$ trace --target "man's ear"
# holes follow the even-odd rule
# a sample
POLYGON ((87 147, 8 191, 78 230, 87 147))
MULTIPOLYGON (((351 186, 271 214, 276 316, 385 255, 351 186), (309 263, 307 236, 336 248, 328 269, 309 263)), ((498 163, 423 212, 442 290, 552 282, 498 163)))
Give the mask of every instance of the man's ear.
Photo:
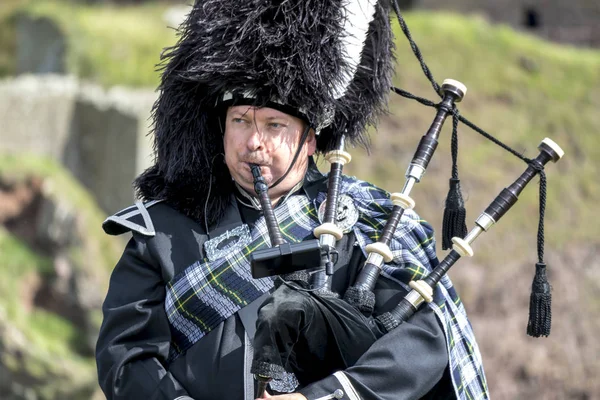
POLYGON ((308 134, 308 136, 305 143, 307 147, 307 154, 308 156, 312 156, 316 151, 316 146, 317 144, 315 131, 312 127, 308 134))

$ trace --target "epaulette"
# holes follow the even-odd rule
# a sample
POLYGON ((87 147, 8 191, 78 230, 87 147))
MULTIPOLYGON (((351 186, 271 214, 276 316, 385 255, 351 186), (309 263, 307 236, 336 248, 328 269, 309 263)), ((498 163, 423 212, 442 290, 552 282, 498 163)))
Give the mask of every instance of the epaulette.
POLYGON ((155 235, 155 229, 147 209, 152 206, 162 201, 163 200, 154 200, 146 203, 137 202, 133 205, 122 210, 109 217, 103 222, 102 227, 105 232, 110 235, 119 235, 129 231, 137 232, 145 236, 149 236, 151 237, 155 235))

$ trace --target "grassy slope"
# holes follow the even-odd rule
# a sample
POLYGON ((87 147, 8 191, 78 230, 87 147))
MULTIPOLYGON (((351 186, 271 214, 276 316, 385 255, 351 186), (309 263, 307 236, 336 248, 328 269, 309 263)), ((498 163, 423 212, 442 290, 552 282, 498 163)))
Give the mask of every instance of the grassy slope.
POLYGON ((14 26, 14 16, 20 12, 39 18, 51 18, 68 37, 68 45, 67 67, 70 73, 109 86, 120 84, 134 87, 149 86, 155 87, 159 76, 155 66, 158 62, 161 49, 174 43, 175 39, 175 31, 168 28, 162 17, 167 7, 158 3, 139 6, 118 7, 112 6, 84 6, 65 0, 43 1, 37 0, 10 0, 3 12, 0 8, 0 22, 3 16, 7 21, 5 29, 0 30, 0 43, 5 42, 0 47, 0 75, 9 73, 14 67, 10 59, 14 54, 14 32, 9 28, 14 26))
MULTIPOLYGON (((579 224, 575 230, 564 227, 593 219, 593 204, 600 199, 600 186, 596 178, 600 165, 595 161, 600 155, 594 132, 600 127, 600 115, 596 112, 600 104, 600 52, 579 50, 547 43, 536 38, 517 33, 506 27, 492 27, 484 21, 475 19, 467 20, 451 14, 410 14, 408 22, 431 70, 439 82, 448 77, 460 80, 470 89, 460 108, 462 114, 509 145, 531 157, 537 154, 536 146, 545 137, 550 137, 562 146, 568 155, 557 164, 547 166, 548 183, 547 234, 550 245, 561 248, 574 241, 587 241, 598 236, 600 229, 594 224, 579 224)), ((390 169, 403 173, 420 137, 426 130, 433 117, 434 110, 395 95, 390 106, 394 119, 386 119, 377 133, 373 135, 373 152, 378 162, 358 154, 355 166, 360 166, 359 176, 372 180, 390 190, 399 190, 404 178, 390 173, 390 169)), ((459 131, 460 150, 459 164, 471 220, 491 201, 493 194, 512 181, 524 170, 524 164, 462 125, 459 131)), ((447 181, 439 182, 450 170, 449 145, 451 124, 447 123, 440 140, 441 144, 428 173, 414 192, 420 213, 432 213, 424 216, 438 226, 446 190, 447 181)), ((435 100, 436 95, 421 71, 401 32, 397 35, 398 61, 397 85, 416 94, 435 100)), ((535 235, 535 215, 537 211, 537 185, 532 184, 526 190, 517 206, 495 230, 505 234, 509 231, 529 231, 535 235)))
MULTIPOLYGON (((73 352, 72 344, 78 341, 80 333, 77 328, 63 318, 39 308, 30 308, 24 304, 22 298, 33 296, 23 291, 31 290, 33 280, 46 276, 52 269, 52 261, 34 254, 28 247, 0 226, 0 252, 2 259, 0 270, 0 328, 2 344, 7 351, 3 352, 1 362, 14 372, 21 371, 33 378, 24 378, 29 390, 46 399, 68 396, 72 398, 86 398, 95 386, 95 367, 92 359, 82 357, 73 352)), ((61 167, 50 161, 33 157, 0 155, 0 175, 4 179, 15 180, 32 175, 44 178, 49 195, 78 213, 78 228, 86 233, 80 246, 72 251, 86 255, 86 263, 79 262, 77 253, 70 257, 76 261, 73 267, 88 267, 87 273, 102 288, 106 288, 109 273, 120 252, 120 244, 102 233, 99 227, 104 217, 89 194, 61 167)))

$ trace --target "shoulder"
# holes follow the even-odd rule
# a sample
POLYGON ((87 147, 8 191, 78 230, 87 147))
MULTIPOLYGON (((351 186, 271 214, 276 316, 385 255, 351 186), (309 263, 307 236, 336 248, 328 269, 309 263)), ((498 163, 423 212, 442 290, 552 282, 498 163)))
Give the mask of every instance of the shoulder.
MULTIPOLYGON (((361 217, 378 221, 382 228, 392 212, 394 205, 391 197, 391 193, 366 181, 362 181, 354 177, 345 177, 343 185, 346 193, 353 199, 355 205, 361 213, 361 217)), ((397 230, 398 237, 403 237, 406 233, 410 233, 420 244, 432 242, 434 234, 432 226, 412 209, 408 209, 403 212, 402 218, 397 230)))
POLYGON ((346 193, 358 201, 363 201, 368 203, 374 201, 387 202, 390 198, 390 193, 379 187, 366 181, 361 180, 353 176, 343 176, 342 183, 342 192, 346 193))
POLYGON ((357 179, 356 177, 344 176, 342 180, 340 192, 350 197, 360 213, 366 216, 374 218, 387 218, 393 207, 389 192, 368 182, 357 179))
POLYGON ((153 237, 156 233, 154 220, 158 215, 175 211, 160 200, 153 200, 148 202, 143 202, 139 201, 132 205, 110 216, 103 222, 102 227, 105 232, 110 235, 119 235, 128 232, 135 232, 147 237, 153 237))

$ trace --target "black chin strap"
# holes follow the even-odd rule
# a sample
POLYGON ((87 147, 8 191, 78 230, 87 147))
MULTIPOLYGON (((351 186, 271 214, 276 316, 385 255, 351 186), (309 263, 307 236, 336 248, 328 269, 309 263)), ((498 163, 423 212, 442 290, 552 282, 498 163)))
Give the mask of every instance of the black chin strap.
POLYGON ((310 131, 311 127, 308 123, 300 139, 299 145, 292 161, 286 172, 277 180, 269 187, 270 190, 282 182, 287 176, 293 167, 297 160, 310 131))

